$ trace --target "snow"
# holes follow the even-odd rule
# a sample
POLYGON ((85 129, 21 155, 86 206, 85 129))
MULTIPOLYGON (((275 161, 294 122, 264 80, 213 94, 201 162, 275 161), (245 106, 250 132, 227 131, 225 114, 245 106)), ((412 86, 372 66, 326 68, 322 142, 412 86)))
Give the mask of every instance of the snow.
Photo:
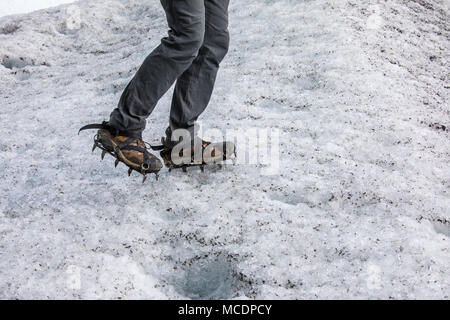
POLYGON ((41 9, 57 6, 57 5, 75 2, 74 0, 33 0, 32 2, 28 0, 14 0, 14 2, 6 0, 0 0, 0 17, 7 15, 15 14, 26 13, 41 9))
MULTIPOLYGON (((136 174, 128 179, 124 165, 115 170, 111 157, 102 162, 98 153, 91 154, 92 134, 76 135, 82 125, 106 119, 135 70, 167 30, 164 15, 157 1, 119 0, 91 0, 23 15, 0 18, 0 168, 0 298, 123 299, 235 298, 240 299, 327 299, 450 298, 450 203, 448 71, 450 46, 448 39, 449 1, 257 0, 231 1, 230 13, 231 49, 222 66, 212 102, 202 118, 203 127, 222 129, 271 128, 280 130, 281 165, 279 175, 262 175, 260 165, 244 165, 208 168, 205 173, 190 169, 188 173, 163 171, 158 182, 150 178, 143 186, 136 174)), ((168 93, 148 121, 144 139, 156 144, 167 125, 170 97, 168 93)))

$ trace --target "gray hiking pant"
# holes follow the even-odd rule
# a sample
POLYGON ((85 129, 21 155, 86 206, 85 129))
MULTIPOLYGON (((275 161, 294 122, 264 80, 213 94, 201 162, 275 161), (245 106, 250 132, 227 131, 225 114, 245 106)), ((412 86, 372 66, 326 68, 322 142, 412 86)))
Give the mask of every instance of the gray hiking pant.
POLYGON ((140 137, 146 125, 146 119, 153 111, 158 101, 176 81, 171 108, 169 126, 166 132, 169 137, 172 131, 181 128, 185 128, 193 132, 194 123, 207 106, 210 100, 220 63, 227 53, 229 44, 228 21, 228 10, 229 0, 160 0, 166 13, 168 24, 170 29, 167 37, 163 38, 160 45, 148 56, 121 96, 118 106, 111 115, 110 124, 129 136, 140 137))

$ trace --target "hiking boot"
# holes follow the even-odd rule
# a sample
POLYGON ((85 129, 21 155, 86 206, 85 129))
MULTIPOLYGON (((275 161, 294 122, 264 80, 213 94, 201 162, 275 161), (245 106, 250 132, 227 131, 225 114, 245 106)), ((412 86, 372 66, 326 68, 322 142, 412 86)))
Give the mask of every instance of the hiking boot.
POLYGON ((205 165, 216 164, 220 166, 225 161, 231 159, 233 155, 236 155, 236 149, 234 144, 230 142, 213 143, 199 139, 195 143, 193 142, 184 146, 179 144, 175 145, 167 143, 166 137, 161 139, 163 146, 160 154, 166 167, 171 171, 173 169, 182 168, 185 173, 188 167, 199 166, 203 172, 205 165), (188 151, 188 154, 183 154, 188 151))
POLYGON ((123 135, 116 129, 110 126, 108 122, 104 122, 101 124, 96 124, 88 125, 80 129, 80 131, 92 129, 99 129, 94 139, 94 143, 93 152, 97 147, 102 149, 102 160, 105 156, 108 153, 116 158, 115 167, 121 162, 129 167, 128 173, 130 176, 133 170, 142 174, 145 180, 148 173, 155 173, 158 179, 158 173, 162 167, 162 163, 156 156, 149 152, 147 147, 151 147, 150 145, 139 138, 129 137, 123 135))

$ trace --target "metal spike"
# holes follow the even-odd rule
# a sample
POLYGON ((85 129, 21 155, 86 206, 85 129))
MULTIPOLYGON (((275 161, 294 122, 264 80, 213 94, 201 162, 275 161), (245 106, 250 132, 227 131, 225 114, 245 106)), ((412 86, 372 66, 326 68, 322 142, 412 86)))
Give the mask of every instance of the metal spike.
POLYGON ((159 179, 159 173, 155 173, 156 181, 160 180, 159 179))
POLYGON ((103 160, 107 152, 104 150, 103 150, 101 155, 101 159, 103 160))
POLYGON ((205 169, 203 165, 201 165, 200 168, 201 172, 204 172, 205 169))
POLYGON ((93 153, 97 147, 97 143, 94 143, 92 150, 93 153))
POLYGON ((172 171, 172 168, 170 168, 168 169, 169 173, 172 171))
POLYGON ((143 175, 143 179, 142 183, 144 184, 147 178, 147 175, 145 174, 143 175))
POLYGON ((116 159, 115 164, 116 169, 120 161, 119 159, 116 159))
POLYGON ((131 174, 133 170, 132 168, 129 168, 128 172, 128 176, 131 176, 131 174))

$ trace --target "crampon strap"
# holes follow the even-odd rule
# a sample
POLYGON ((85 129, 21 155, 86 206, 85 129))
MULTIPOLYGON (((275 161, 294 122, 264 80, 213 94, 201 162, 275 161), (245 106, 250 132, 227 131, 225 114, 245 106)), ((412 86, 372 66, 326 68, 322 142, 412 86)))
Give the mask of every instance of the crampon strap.
POLYGON ((150 159, 148 151, 146 149, 136 146, 126 145, 118 148, 121 150, 132 150, 137 151, 143 153, 144 157, 144 162, 148 162, 150 159))

